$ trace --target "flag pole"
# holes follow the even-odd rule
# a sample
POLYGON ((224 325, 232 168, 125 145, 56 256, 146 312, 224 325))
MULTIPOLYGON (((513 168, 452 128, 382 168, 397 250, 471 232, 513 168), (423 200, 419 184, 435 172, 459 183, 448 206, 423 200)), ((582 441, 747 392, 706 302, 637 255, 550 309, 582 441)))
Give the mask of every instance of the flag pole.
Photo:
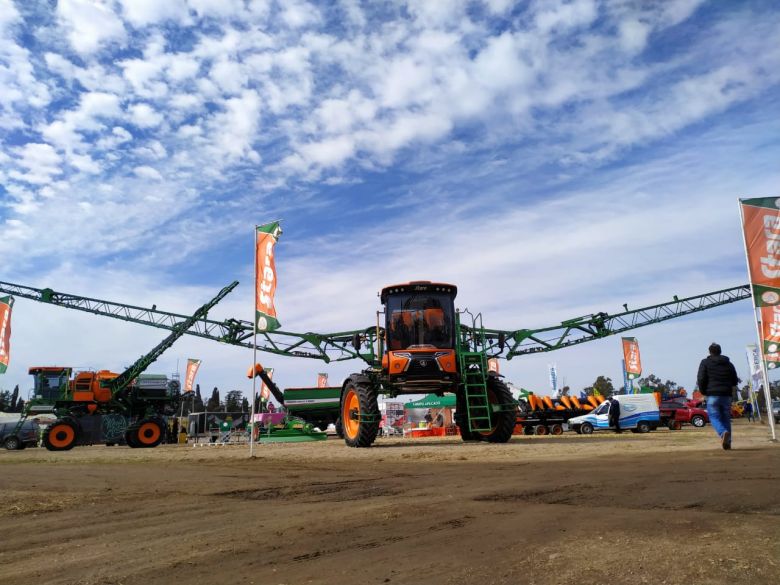
POLYGON ((761 332, 761 324, 758 316, 759 312, 759 308, 755 306, 755 294, 748 251, 745 229, 745 222, 742 202, 738 198, 738 203, 740 211, 741 227, 750 287, 751 293, 751 301, 753 305, 753 312, 757 335, 760 360, 760 365, 764 388, 764 392, 767 411, 767 417, 770 428, 771 436, 771 441, 775 442, 777 441, 774 418, 772 410, 772 403, 765 358, 764 353, 763 340, 761 332))
POLYGON ((257 293, 257 232, 258 226, 254 226, 254 273, 253 316, 252 320, 253 326, 253 359, 251 367, 252 377, 252 389, 251 412, 250 420, 251 426, 251 430, 249 439, 250 445, 250 458, 254 457, 254 438, 256 427, 255 415, 256 393, 256 386, 257 376, 255 375, 254 368, 257 361, 257 342, 256 344, 257 332, 256 297, 257 293))

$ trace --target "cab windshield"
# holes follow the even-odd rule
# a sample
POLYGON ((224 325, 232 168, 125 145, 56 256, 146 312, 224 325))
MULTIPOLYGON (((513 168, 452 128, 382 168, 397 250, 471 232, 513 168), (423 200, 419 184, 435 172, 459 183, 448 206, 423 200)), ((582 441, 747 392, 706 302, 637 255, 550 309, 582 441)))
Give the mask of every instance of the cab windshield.
POLYGON ((444 348, 449 349, 454 347, 454 310, 452 297, 447 294, 426 292, 418 293, 410 293, 388 296, 386 304, 388 349, 393 350, 435 348, 444 348))

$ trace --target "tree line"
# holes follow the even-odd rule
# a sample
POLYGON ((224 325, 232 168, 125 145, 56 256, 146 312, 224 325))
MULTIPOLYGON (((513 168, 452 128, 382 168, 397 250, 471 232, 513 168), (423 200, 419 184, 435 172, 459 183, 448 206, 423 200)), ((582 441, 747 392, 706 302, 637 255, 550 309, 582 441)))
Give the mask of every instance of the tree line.
POLYGON ((250 405, 248 400, 240 390, 231 390, 226 393, 224 399, 220 397, 220 392, 218 387, 214 387, 208 399, 204 401, 201 391, 200 385, 196 384, 195 390, 190 397, 189 393, 182 396, 182 410, 185 415, 191 412, 216 412, 220 411, 225 412, 250 412, 250 405))
POLYGON ((11 392, 6 390, 0 391, 0 412, 13 413, 20 413, 24 410, 25 401, 18 395, 20 394, 18 385, 17 384, 11 392))

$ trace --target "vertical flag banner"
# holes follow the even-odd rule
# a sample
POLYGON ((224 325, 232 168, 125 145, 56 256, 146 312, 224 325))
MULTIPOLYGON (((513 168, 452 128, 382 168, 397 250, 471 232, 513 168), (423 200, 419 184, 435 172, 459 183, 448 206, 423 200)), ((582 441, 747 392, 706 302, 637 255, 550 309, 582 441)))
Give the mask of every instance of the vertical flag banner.
POLYGON ((747 358, 749 367, 750 379, 750 384, 753 392, 757 392, 762 384, 762 378, 760 358, 758 348, 754 343, 746 347, 747 358))
POLYGON ((188 359, 187 364, 185 376, 184 392, 187 393, 192 392, 194 388, 194 382, 197 372, 202 360, 196 359, 188 359))
POLYGON ((0 298, 0 374, 5 373, 8 367, 10 358, 11 319, 12 310, 14 299, 10 296, 0 298))
POLYGON ((274 331, 280 327, 274 304, 274 298, 277 282, 274 252, 274 248, 277 241, 282 232, 279 222, 273 222, 256 228, 255 285, 255 319, 256 331, 261 332, 274 331))
POLYGON ((491 372, 495 372, 497 375, 499 372, 499 362, 498 358, 493 357, 488 359, 488 371, 491 372))
MULTIPOLYGON (((270 390, 262 380, 262 377, 260 380, 261 382, 260 393, 259 393, 261 400, 266 401, 270 400, 270 390)), ((273 377, 273 368, 266 368, 265 371, 272 380, 273 377)))
POLYGON ((319 373, 318 376, 317 383, 317 387, 319 388, 323 388, 327 387, 328 383, 328 374, 326 373, 319 373))
POLYGON ((553 391, 553 395, 557 397, 558 391, 558 385, 557 364, 548 364, 549 372, 549 378, 551 387, 553 391))
MULTIPOLYGON (((764 361, 761 368, 764 392, 767 404, 771 404, 767 368, 775 368, 780 360, 778 343, 780 339, 780 325, 775 309, 780 303, 780 198, 774 197, 743 199, 739 200, 747 265, 753 301, 756 308, 755 315, 757 333, 760 345, 760 353, 764 361)), ((772 440, 777 440, 772 411, 768 407, 767 414, 772 440)))
POLYGON ((624 385, 624 390, 626 394, 633 394, 633 380, 628 379, 628 374, 626 370, 626 363, 625 358, 622 362, 623 379, 624 385))
POLYGON ((741 199, 744 235, 750 281, 753 288, 754 302, 756 307, 772 306, 780 304, 780 198, 741 199))
POLYGON ((637 339, 633 337, 623 337, 622 340, 623 351, 625 363, 625 369, 626 375, 629 380, 633 380, 640 377, 642 371, 639 347, 637 339))

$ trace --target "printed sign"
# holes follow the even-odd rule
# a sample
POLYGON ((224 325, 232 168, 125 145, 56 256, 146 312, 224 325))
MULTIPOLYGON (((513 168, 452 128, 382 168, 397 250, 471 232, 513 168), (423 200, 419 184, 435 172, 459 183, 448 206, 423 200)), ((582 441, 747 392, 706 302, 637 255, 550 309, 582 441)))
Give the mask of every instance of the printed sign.
POLYGON ((274 303, 274 299, 277 283, 274 252, 275 245, 282 232, 279 222, 273 222, 262 226, 258 226, 256 231, 255 304, 256 315, 255 319, 256 331, 261 332, 274 331, 280 327, 274 303))
POLYGON ((499 362, 498 358, 493 357, 488 359, 488 371, 491 372, 495 372, 497 375, 499 372, 499 362))
MULTIPOLYGON (((259 393, 261 400, 266 401, 270 400, 270 390, 267 386, 260 377, 260 384, 261 384, 259 393)), ((265 368, 265 372, 266 372, 269 378, 273 379, 273 368, 265 368)))
POLYGON ((318 376, 317 383, 317 387, 320 388, 324 388, 328 386, 328 374, 326 373, 319 373, 318 376))
POLYGON ((642 371, 639 347, 637 339, 633 337, 623 337, 622 342, 626 375, 629 380, 633 380, 639 377, 642 371))
POLYGON ((558 390, 558 381, 557 368, 556 364, 548 364, 549 373, 549 377, 550 383, 554 396, 557 396, 558 390))
POLYGON ((195 359, 188 359, 185 376, 184 393, 192 392, 194 388, 194 381, 199 367, 201 363, 201 360, 195 359))
POLYGON ((754 198, 741 200, 743 226, 750 281, 753 286, 755 307, 780 305, 780 198, 754 198))
POLYGON ((0 374, 5 373, 8 367, 10 359, 11 318, 13 305, 14 301, 13 297, 7 296, 0 298, 0 374))

